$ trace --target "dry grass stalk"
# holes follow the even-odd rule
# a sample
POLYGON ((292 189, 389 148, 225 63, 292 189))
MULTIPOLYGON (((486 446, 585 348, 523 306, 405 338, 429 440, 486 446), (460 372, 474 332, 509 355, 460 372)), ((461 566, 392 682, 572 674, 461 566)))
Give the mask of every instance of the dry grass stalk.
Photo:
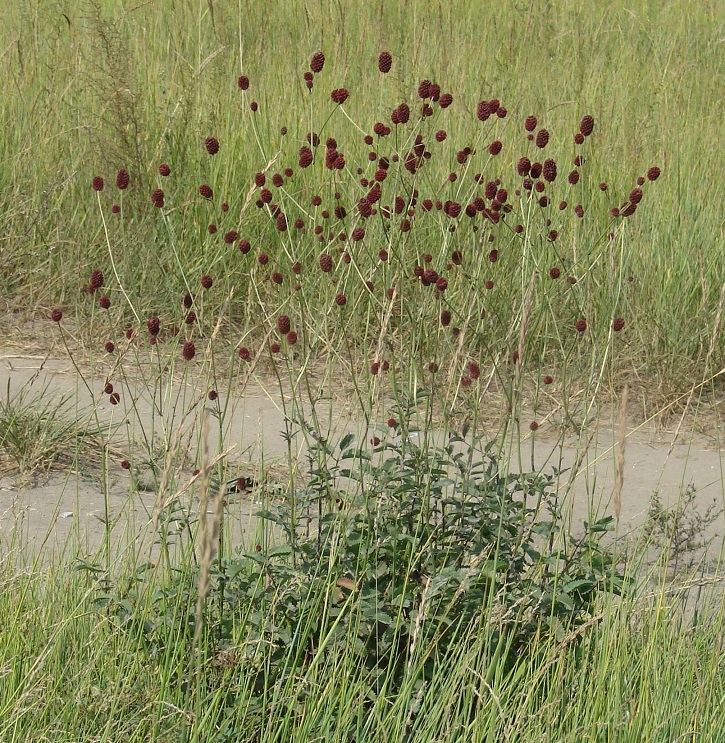
POLYGON ((218 540, 222 522, 224 485, 221 483, 219 490, 211 496, 213 507, 211 523, 208 518, 208 509, 210 501, 210 487, 212 463, 209 453, 209 411, 205 409, 202 424, 202 451, 201 474, 200 514, 199 533, 201 537, 200 548, 200 572, 197 590, 196 621, 194 643, 198 642, 201 634, 204 602, 210 586, 210 568, 216 558, 218 549, 218 540))
POLYGON ((616 521, 619 523, 621 512, 621 496, 624 478, 625 449, 626 439, 626 414, 628 395, 628 388, 625 384, 620 402, 618 414, 618 427, 619 431, 615 461, 615 480, 612 494, 616 521))

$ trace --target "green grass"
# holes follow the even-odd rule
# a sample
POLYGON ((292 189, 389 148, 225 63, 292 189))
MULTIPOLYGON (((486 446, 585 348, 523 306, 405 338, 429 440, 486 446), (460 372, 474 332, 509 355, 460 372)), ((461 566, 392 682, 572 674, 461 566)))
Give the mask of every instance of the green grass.
POLYGON ((513 670, 506 671, 491 658, 492 633, 483 613, 481 624, 464 629, 447 654, 436 656, 435 646, 423 645, 406 671, 397 694, 371 697, 367 674, 351 648, 322 652, 308 669, 284 675, 263 695, 251 688, 246 656, 256 652, 259 666, 272 662, 269 648, 245 646, 245 625, 235 626, 236 644, 226 652, 210 653, 181 631, 164 648, 145 644, 142 634, 121 627, 93 600, 95 592, 82 573, 58 566, 41 575, 31 569, 16 574, 4 567, 0 607, 3 632, 0 648, 0 738, 6 741, 43 740, 230 740, 391 740, 672 741, 685 736, 704 741, 723 741, 721 724, 725 694, 722 643, 723 612, 722 593, 708 588, 700 597, 697 621, 676 594, 634 595, 618 605, 607 602, 578 642, 576 633, 545 641, 513 670), (422 684, 417 665, 432 653, 437 672, 422 684))
MULTIPOLYGON (((576 377, 589 376, 590 363, 606 370, 611 384, 638 384, 655 408, 713 377, 725 356, 721 318, 725 269, 721 259, 723 182, 717 155, 722 133, 716 102, 723 84, 721 45, 723 17, 717 3, 699 3, 685 14, 678 3, 613 3, 597 8, 574 2, 481 7, 470 3, 343 4, 306 10, 298 3, 270 15, 260 6, 221 7, 214 3, 125 6, 105 1, 69 7, 40 3, 7 11, 3 26, 1 70, 14 92, 2 100, 2 275, 10 306, 46 314, 57 303, 72 309, 85 326, 93 303, 78 297, 92 268, 102 268, 111 281, 110 249, 120 284, 111 287, 113 333, 151 313, 175 322, 180 295, 208 272, 218 281, 212 324, 233 288, 228 314, 231 341, 265 338, 269 317, 290 302, 292 258, 312 267, 320 248, 313 238, 280 237, 253 203, 241 214, 254 174, 281 152, 275 168, 290 165, 297 171, 281 202, 290 221, 317 191, 330 209, 337 189, 350 215, 364 190, 356 182, 353 167, 368 163, 360 137, 402 101, 414 102, 418 80, 431 78, 454 95, 454 106, 425 123, 426 139, 441 125, 449 134, 415 182, 397 174, 386 182, 383 201, 417 186, 422 196, 467 200, 474 171, 501 177, 512 192, 515 161, 527 150, 521 123, 532 112, 553 134, 545 154, 559 160, 559 180, 553 198, 586 205, 586 219, 563 219, 557 244, 547 243, 536 219, 526 249, 503 230, 496 237, 501 261, 494 271, 466 234, 448 235, 446 219, 419 220, 405 240, 396 240, 387 270, 377 267, 377 250, 389 241, 371 219, 356 270, 338 271, 339 283, 354 305, 331 344, 337 350, 342 335, 358 340, 356 351, 366 357, 378 338, 382 283, 397 280, 403 306, 398 343, 419 353, 419 372, 433 356, 448 356, 452 349, 414 333, 439 314, 429 296, 405 288, 414 262, 430 251, 439 274, 456 245, 480 254, 448 291, 454 325, 466 324, 474 350, 490 362, 504 359, 513 351, 510 325, 519 314, 531 273, 559 265, 577 276, 581 284, 565 301, 542 279, 533 297, 532 365, 566 363, 576 377), (336 137, 349 169, 335 178, 319 164, 304 173, 296 167, 297 150, 310 129, 336 137), (607 216, 651 164, 664 169, 635 216, 618 224, 607 216), (570 139, 584 113, 595 115, 596 131, 583 149, 589 159, 577 189, 564 184, 575 150, 570 139), (498 97, 510 111, 506 120, 483 126, 474 118, 477 100, 498 97), (264 248, 285 278, 281 297, 266 285, 253 257, 264 248), (586 314, 594 343, 585 345, 582 361, 572 354, 570 325, 586 314), (309 96, 301 80, 313 50, 324 49, 328 61, 309 96), (108 183, 101 199, 109 230, 108 244, 89 181, 101 172, 108 183), (251 241, 254 251, 244 258, 220 240, 232 228, 251 241), (627 320, 625 340, 609 348, 607 328, 618 314, 627 320), (128 167, 133 182, 128 192, 112 194, 115 170, 128 167), (344 85, 352 91, 342 113, 329 102, 329 90, 344 85), (149 193, 160 185, 168 192, 164 219, 149 203, 149 193), (480 152, 468 169, 456 166, 454 154, 466 144, 480 152), (394 56, 393 70, 385 77, 376 70, 377 53, 386 47, 394 56), (488 142, 500 135, 505 150, 493 163, 484 156, 488 142), (202 202, 195 191, 208 181, 217 195, 217 208, 202 202), (220 155, 211 159, 202 147, 209 134, 222 142, 220 155), (361 279, 373 274, 378 289, 373 299, 364 296, 361 279), (242 96, 235 80, 242 72, 250 77, 251 88, 242 96), (171 179, 160 178, 155 168, 163 161, 173 166, 171 179), (479 309, 487 309, 489 321, 469 327, 479 309), (479 289, 493 275, 497 286, 490 296, 479 289), (123 205, 123 219, 109 214, 113 200, 123 205), (462 178, 445 187, 448 172, 455 168, 462 178), (222 198, 231 204, 228 216, 217 211, 222 198), (221 227, 215 236, 205 231, 212 220, 221 227), (252 98, 261 104, 256 116, 247 107, 252 98), (612 246, 605 237, 613 229, 618 237, 612 246)), ((313 334, 330 334, 331 309, 314 323, 310 318, 331 303, 336 291, 310 276, 299 311, 313 334)), ((403 142, 382 141, 380 155, 406 149, 403 142)), ((329 344, 311 344, 314 358, 329 352, 329 344)), ((98 349, 102 339, 85 337, 98 349)))

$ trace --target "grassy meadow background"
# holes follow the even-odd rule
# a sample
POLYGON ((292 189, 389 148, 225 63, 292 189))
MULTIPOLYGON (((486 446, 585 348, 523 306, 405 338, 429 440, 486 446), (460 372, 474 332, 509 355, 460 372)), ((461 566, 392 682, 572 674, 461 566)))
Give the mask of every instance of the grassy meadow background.
MULTIPOLYGON (((427 1, 252 2, 31 0, 0 8, 0 324, 7 344, 69 352, 94 399, 94 437, 73 436, 77 462, 84 446, 99 452, 94 474, 106 502, 107 541, 95 556, 74 545, 81 561, 41 560, 12 529, 0 533, 5 556, 0 562, 0 743, 7 741, 541 741, 725 741, 725 625, 720 556, 672 582, 671 557, 689 556, 710 516, 655 514, 650 544, 606 543, 609 521, 572 527, 543 472, 518 481, 508 461, 526 462, 539 422, 558 437, 575 418, 582 430, 627 387, 634 423, 676 410, 693 413, 683 430, 701 429, 720 447, 725 351, 725 263, 722 95, 725 88, 725 8, 721 2, 427 1), (237 411, 229 401, 252 379, 291 396, 288 430, 312 443, 309 462, 291 461, 244 551, 231 549, 222 486, 242 472, 224 449, 186 460, 162 416, 176 406, 194 420, 199 451, 205 404, 224 433, 237 411), (399 194, 468 203, 489 179, 500 178, 515 211, 497 228, 418 209, 408 234, 379 218, 365 222, 365 239, 346 243, 335 236, 361 226, 355 207, 375 169, 367 153, 405 156, 419 130, 433 155, 414 177, 392 164, 379 207, 399 194), (129 469, 129 502, 137 495, 139 461, 153 462, 155 562, 135 547, 113 554, 108 506, 111 480, 129 469), (92 388, 104 374, 121 392, 122 422, 133 406, 124 384, 135 375, 167 407, 123 451, 107 417, 110 394, 92 388), (338 397, 341 389, 384 440, 341 443, 304 426, 311 401, 338 397), (522 155, 557 158, 559 172, 550 192, 570 205, 549 224, 517 189, 516 163, 522 155), (441 424, 497 420, 496 438, 469 459, 437 459, 427 431, 441 424), (274 195, 288 216, 286 232, 256 204, 255 173, 288 168, 295 172, 274 195), (448 498, 449 488, 486 508, 454 503, 467 534, 441 531, 431 502, 448 498), (419 124, 418 83, 435 80, 454 103, 419 124), (410 125, 368 147, 362 140, 403 101, 414 111, 410 125), (653 165, 662 170, 630 219, 610 216, 653 165), (543 153, 526 140, 524 119, 533 114, 552 136, 543 153), (325 138, 335 137, 348 167, 334 173, 323 166, 325 138), (296 162, 311 130, 321 135, 313 166, 303 171, 296 162), (430 265, 449 281, 437 296, 412 271, 430 265), (478 122, 477 102, 497 98, 507 117, 478 122), (327 58, 309 93, 302 77, 317 49, 327 58), (594 116, 594 132, 580 148, 572 142, 583 115, 594 116), (102 310, 88 277, 101 270, 110 307, 102 310), (586 159, 577 187, 566 182, 576 154, 586 159), (222 237, 232 230, 252 245, 246 255, 222 237), (533 523, 548 508, 560 531, 533 523), (389 74, 377 70, 380 51, 393 55, 389 74), (320 216, 339 202, 347 208, 346 218, 320 216), (509 548, 520 573, 496 562, 509 548), (329 93, 344 86, 351 95, 340 107, 329 93), (117 170, 129 170, 129 188, 116 189, 117 170), (321 252, 333 256, 333 272, 320 271, 321 252), (467 145, 477 152, 463 165, 455 154, 467 145), (420 445, 410 444, 408 425, 420 425, 420 445), (166 192, 163 210, 150 203, 158 187, 166 192), (219 155, 207 154, 206 137, 219 139, 219 155), (214 200, 199 198, 201 184, 213 187, 214 200), (502 140, 502 154, 489 157, 488 146, 502 140), (422 563, 440 570, 428 583, 422 563), (213 276, 213 288, 200 289, 201 276, 213 276), (464 266, 447 265, 460 249, 464 266), (294 350, 287 325, 300 335, 294 350), (322 244, 312 229, 324 224, 322 244)), ((0 442, 5 448, 28 403, 8 394, 0 411, 0 442)), ((629 413, 621 403, 620 436, 629 413)))
MULTIPOLYGON (((249 291, 253 269, 220 238, 230 228, 273 255, 282 248, 252 203, 243 211, 254 174, 281 151, 274 169, 296 165, 297 150, 311 129, 337 138, 349 164, 350 176, 334 184, 317 168, 326 201, 342 182, 348 212, 364 191, 355 182, 352 166, 368 162, 361 139, 401 101, 415 102, 418 82, 428 77, 454 96, 454 104, 434 120, 449 133, 418 182, 421 199, 438 191, 455 164, 455 151, 467 144, 483 150, 498 135, 505 147, 492 169, 512 191, 517 158, 524 153, 523 118, 534 113, 553 136, 545 155, 557 157, 562 182, 576 151, 571 140, 584 113, 595 116, 595 134, 588 140, 580 187, 589 200, 583 224, 559 236, 559 246, 575 243, 584 257, 574 269, 585 275, 587 251, 613 264, 580 299, 591 325, 606 328, 614 312, 628 322, 627 341, 617 346, 615 371, 649 398, 647 412, 711 377, 723 365, 725 333, 720 333, 724 282, 721 153, 722 148, 723 14, 720 3, 612 3, 596 7, 574 2, 522 2, 483 7, 473 3, 288 4, 272 13, 255 3, 83 3, 37 2, 4 9, 0 66, 6 85, 2 101, 1 221, 3 296, 8 311, 45 317, 54 305, 64 305, 81 318, 91 312, 80 277, 108 265, 108 250, 90 181, 98 173, 107 180, 103 197, 118 273, 141 313, 169 315, 195 276, 211 272, 219 286, 217 308, 235 287, 230 316, 238 328, 251 329, 264 301, 249 291), (653 164, 664 174, 648 191, 639 211, 617 231, 618 260, 600 246, 617 221, 606 217, 653 164), (109 214, 115 171, 128 168, 132 185, 124 194, 124 229, 117 228, 109 214), (475 116, 477 101, 495 97, 508 109, 508 116, 487 133, 475 116), (207 181, 232 208, 222 223, 195 191, 207 181), (314 50, 323 49, 328 60, 310 96, 301 77, 314 50), (170 218, 162 221, 149 201, 151 190, 166 187, 170 218), (331 89, 344 86, 350 90, 344 117, 328 99, 331 89), (393 71, 382 76, 375 65, 381 49, 393 53, 393 71), (218 137, 223 150, 212 160, 202 148, 206 136, 218 137), (241 73, 250 77, 250 89, 242 95, 235 82, 241 73), (159 178, 157 167, 164 161, 173 168, 170 180, 159 178), (204 228, 219 220, 219 232, 210 236, 204 228), (620 288, 626 277, 633 279, 625 295, 620 288), (609 184, 606 194, 596 190, 600 180, 609 184), (248 108, 252 99, 260 104, 255 115, 248 108)), ((534 268, 545 274, 551 264, 543 263, 498 272, 511 297, 501 302, 495 340, 505 346, 511 315, 534 268)), ((416 237, 414 254, 445 249, 440 229, 416 237)), ((119 324, 130 317, 127 306, 113 301, 119 324)), ((390 138, 381 141, 380 154, 391 154, 390 138)), ((539 291, 534 304, 552 305, 539 291)), ((537 328, 535 335, 551 335, 551 327, 537 328)), ((471 164, 467 182, 480 166, 471 164)))

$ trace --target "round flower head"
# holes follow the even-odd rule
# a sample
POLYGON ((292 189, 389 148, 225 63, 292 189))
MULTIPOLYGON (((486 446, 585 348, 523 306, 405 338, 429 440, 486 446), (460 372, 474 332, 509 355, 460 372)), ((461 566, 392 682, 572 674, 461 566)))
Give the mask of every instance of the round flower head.
POLYGON ((212 137, 208 137, 205 141, 205 146, 207 151, 210 155, 214 155, 218 153, 219 149, 219 142, 216 138, 212 137))
POLYGON ((184 344, 182 351, 183 358, 187 361, 191 361, 194 357, 196 355, 196 351, 194 343, 189 341, 184 344))
POLYGON ((310 63, 310 68, 313 73, 318 74, 322 71, 325 61, 325 54, 321 51, 316 51, 312 56, 310 63))
POLYGON ((531 115, 526 118, 524 126, 527 132, 533 132, 536 128, 538 124, 538 121, 536 117, 531 115))
POLYGON ((151 336, 157 336, 160 331, 160 319, 156 316, 147 319, 147 328, 151 336))
POLYGON ((345 305, 347 301, 346 296, 344 293, 338 293, 335 299, 335 303, 339 306, 343 306, 345 305))
POLYGON ((661 173, 660 167, 653 166, 648 169, 647 173, 647 177, 649 181, 654 181, 658 179, 661 173))
POLYGON ((430 94, 430 90, 431 80, 424 79, 419 83, 418 90, 418 96, 422 99, 427 99, 430 94))
POLYGON ((92 186, 93 190, 99 192, 103 190, 104 186, 104 181, 103 177, 99 176, 95 176, 92 180, 92 186))
POLYGON ((238 78, 238 86, 240 90, 244 91, 248 90, 250 84, 249 77, 243 75, 238 78))
POLYGON ((94 291, 104 285, 104 276, 102 271, 96 269, 91 272, 90 282, 90 286, 94 291))
POLYGON ((213 279, 208 275, 203 275, 200 280, 201 285, 205 289, 209 289, 212 287, 213 283, 213 279))
POLYGON ((327 253, 323 253, 319 259, 319 263, 320 267, 323 272, 328 273, 332 270, 333 266, 333 261, 331 256, 327 253))
POLYGON ((557 167, 556 162, 552 159, 546 159, 543 165, 542 171, 544 179, 548 182, 552 182, 556 179, 557 173, 557 167))
POLYGON ((343 87, 338 89, 334 89, 331 94, 331 98, 333 102, 339 105, 343 104, 349 96, 349 91, 343 87))
POLYGON ((285 315, 280 315, 277 319, 277 330, 281 335, 285 335, 290 332, 291 326, 291 322, 289 316, 285 315))
POLYGON ((618 317, 613 320, 612 326, 613 332, 617 332, 621 331, 624 327, 625 323, 624 318, 618 317))
POLYGON ((312 164, 313 160, 313 154, 310 148, 306 146, 302 146, 299 151, 299 156, 298 163, 300 168, 307 168, 312 164))
POLYGON ((590 115, 585 115, 582 119, 580 123, 580 133, 585 137, 590 136, 593 130, 594 126, 594 118, 590 115))
POLYGON ((441 95, 439 100, 439 104, 441 108, 447 108, 451 106, 453 101, 453 96, 449 93, 441 95))
POLYGON ((381 73, 385 74, 389 73, 392 66, 392 57, 390 53, 384 50, 379 56, 378 61, 378 68, 381 73))
POLYGON ((490 144, 489 148, 489 152, 492 156, 496 156, 500 153, 502 148, 502 143, 497 140, 490 144))
POLYGON ((549 139, 549 134, 548 130, 542 128, 538 132, 536 136, 536 146, 541 149, 545 148, 548 143, 549 139))
POLYGON ((115 348, 115 344, 110 341, 106 342, 106 343, 104 347, 106 352, 110 354, 114 352, 115 348))
POLYGON ((228 244, 232 244, 236 241, 238 237, 238 233, 233 230, 224 234, 224 242, 228 244))
POLYGON ((171 171, 169 165, 165 163, 161 163, 163 164, 160 164, 158 170, 160 175, 164 177, 168 177, 169 176, 171 171))
POLYGON ((575 325, 575 330, 576 328, 577 332, 582 333, 586 330, 587 326, 587 324, 586 320, 582 318, 582 319, 578 320, 575 325))
POLYGON ((116 183, 117 187, 121 190, 125 190, 129 185, 130 177, 128 171, 124 169, 122 169, 117 172, 116 179, 116 183))
POLYGON ((53 322, 60 323, 62 319, 63 315, 62 311, 58 308, 54 308, 56 309, 53 309, 50 316, 53 322))

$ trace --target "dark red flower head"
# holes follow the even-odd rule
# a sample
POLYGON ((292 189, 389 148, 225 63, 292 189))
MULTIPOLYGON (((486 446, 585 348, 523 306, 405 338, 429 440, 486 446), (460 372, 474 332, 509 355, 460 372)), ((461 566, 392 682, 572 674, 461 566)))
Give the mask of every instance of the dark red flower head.
POLYGON ((226 232, 223 239, 225 243, 230 244, 234 243, 238 239, 238 234, 235 230, 226 232))
POLYGON ((323 253, 319 259, 319 263, 320 267, 323 272, 328 273, 332 270, 333 266, 333 261, 331 256, 327 253, 323 253))
POLYGON ((63 315, 62 311, 58 308, 54 308, 56 309, 53 309, 50 316, 52 320, 53 321, 59 324, 62 319, 63 315))
POLYGON ((101 270, 96 269, 91 272, 90 281, 90 285, 94 290, 100 288, 104 285, 104 276, 101 270))
POLYGON ((187 361, 191 361, 194 357, 196 355, 196 351, 194 343, 189 341, 184 344, 182 351, 183 358, 187 361))
POLYGON ((210 289, 213 284, 213 280, 210 276, 205 274, 201 277, 200 282, 204 289, 210 289))
POLYGON ((494 156, 498 155, 501 151, 502 145, 501 141, 496 140, 490 144, 488 149, 490 154, 494 156))
POLYGON ((536 117, 531 115, 526 118, 525 123, 525 130, 528 132, 533 132, 536 128, 538 124, 538 121, 536 117))
POLYGON ((431 81, 424 78, 419 84, 418 89, 418 95, 421 99, 425 99, 429 98, 431 81))
POLYGON ((519 159, 517 166, 517 171, 520 176, 527 176, 531 169, 531 163, 528 157, 523 157, 519 159))
POLYGON ((325 54, 321 51, 316 51, 312 56, 310 63, 310 68, 313 73, 317 74, 321 72, 324 66, 325 60, 325 54))
POLYGON ((542 171, 544 179, 548 182, 552 182, 556 179, 557 173, 557 167, 556 162, 552 159, 548 159, 544 162, 542 171))
POLYGON ((577 331, 577 332, 582 333, 586 330, 587 326, 587 324, 586 320, 582 318, 576 322, 575 327, 577 331))
POLYGON ((307 168, 312 164, 313 160, 313 154, 310 148, 306 146, 302 146, 299 151, 299 158, 298 163, 300 168, 307 168))
POLYGON ((208 184, 203 184, 199 187, 198 191, 201 196, 206 199, 209 200, 213 199, 213 191, 208 184))
POLYGON ((345 102, 349 96, 349 91, 343 87, 338 89, 334 89, 331 94, 331 98, 333 102, 339 105, 345 102))
POLYGON ((440 96, 439 104, 441 108, 448 108, 452 104, 453 100, 453 96, 449 93, 446 93, 440 96))
POLYGON ((147 319, 147 328, 151 336, 157 336, 160 330, 160 322, 159 317, 155 316, 147 319))
POLYGON ((392 66, 392 57, 390 53, 386 51, 380 53, 378 60, 378 68, 381 73, 386 74, 389 72, 392 66))
POLYGON ((624 327, 625 323, 624 318, 618 317, 613 320, 612 327, 613 331, 617 332, 621 331, 624 327))
POLYGON ((647 177, 649 181, 654 181, 658 179, 661 173, 660 167, 653 166, 648 169, 647 173, 647 177))
POLYGON ((159 208, 163 207, 165 202, 164 199, 164 191, 161 189, 157 189, 152 192, 151 196, 151 200, 155 207, 159 208))
POLYGON ((347 301, 346 297, 344 293, 338 293, 335 299, 335 303, 339 306, 343 306, 345 305, 347 301))
POLYGON ((170 175, 170 168, 168 164, 164 163, 162 163, 161 165, 160 163, 158 170, 161 176, 166 177, 170 175))
POLYGON ((594 126, 594 118, 590 115, 586 115, 581 119, 580 126, 580 133, 586 137, 590 136, 593 130, 594 126))
POLYGON ((394 124, 404 124, 408 122, 410 117, 410 111, 409 106, 405 103, 401 103, 398 107, 394 109, 391 115, 391 122, 394 124))
POLYGON ((536 136, 536 146, 542 149, 545 148, 548 143, 549 139, 549 134, 548 130, 542 128, 538 132, 536 136))
POLYGON ((243 75, 238 78, 238 87, 243 91, 248 90, 249 86, 249 77, 243 75))
POLYGON ((643 193, 639 187, 635 187, 630 193, 629 198, 630 202, 634 204, 638 204, 642 199, 643 193))
POLYGON ((205 141, 205 146, 207 151, 210 155, 214 155, 218 153, 219 149, 219 142, 216 138, 212 137, 208 137, 205 141))
POLYGON ((125 190, 129 185, 130 177, 128 171, 124 169, 122 169, 117 172, 116 179, 116 183, 117 187, 121 190, 125 190))
POLYGON ((104 180, 102 176, 95 176, 92 180, 92 186, 93 190, 99 192, 103 190, 104 186, 104 180))
POLYGON ((277 330, 281 335, 285 335, 290 332, 291 324, 289 316, 285 315, 280 315, 277 319, 277 330))

